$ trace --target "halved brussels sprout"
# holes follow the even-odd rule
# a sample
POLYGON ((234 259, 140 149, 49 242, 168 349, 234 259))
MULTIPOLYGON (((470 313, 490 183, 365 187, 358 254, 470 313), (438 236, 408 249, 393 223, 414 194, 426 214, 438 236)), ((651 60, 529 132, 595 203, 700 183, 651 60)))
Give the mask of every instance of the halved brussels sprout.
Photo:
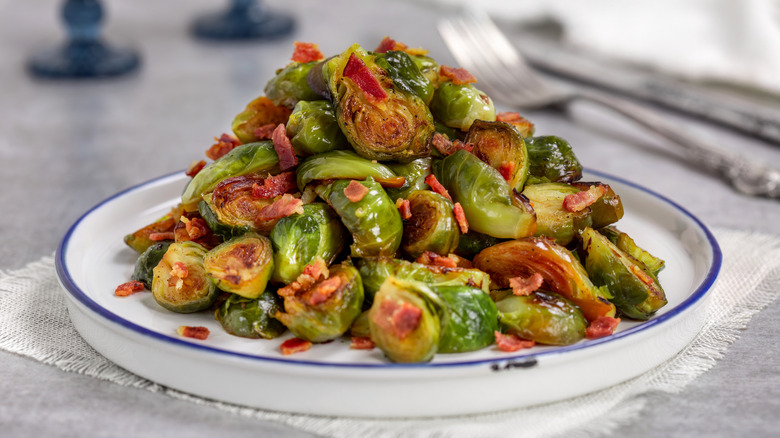
POLYGON ((561 245, 566 245, 570 243, 575 235, 587 227, 592 225, 591 212, 590 208, 586 208, 577 212, 571 212, 563 208, 563 201, 567 195, 577 193, 581 190, 565 183, 541 183, 526 186, 522 193, 530 200, 536 213, 537 227, 536 236, 546 236, 551 238, 561 245))
POLYGON ((500 238, 519 238, 532 235, 536 230, 536 220, 533 209, 514 193, 498 171, 465 150, 459 150, 434 165, 434 173, 441 184, 448 190, 454 201, 461 204, 468 222, 469 228, 481 233, 500 238))
POLYGON ((198 204, 198 211, 201 216, 206 222, 209 228, 218 236, 224 240, 228 240, 234 237, 237 237, 251 231, 253 229, 248 225, 232 225, 222 222, 217 215, 217 213, 209 206, 212 201, 212 194, 204 194, 204 200, 198 204))
POLYGON ((447 255, 457 248, 460 234, 459 226, 454 215, 451 202, 442 196, 429 190, 418 190, 411 193, 408 197, 412 216, 403 225, 402 249, 409 256, 415 259, 427 250, 442 255, 447 255))
POLYGON ((397 175, 387 166, 364 158, 352 151, 337 150, 319 154, 310 157, 300 164, 297 170, 297 183, 300 190, 313 181, 339 179, 352 179, 363 180, 369 177, 373 177, 375 181, 395 183, 398 179, 397 175))
POLYGON ((433 118, 425 102, 414 94, 409 94, 396 89, 384 70, 377 66, 373 56, 364 51, 359 45, 354 45, 345 52, 329 61, 323 68, 323 73, 328 70, 329 84, 339 124, 343 132, 357 153, 368 159, 408 161, 429 155, 430 151, 429 140, 434 131, 433 118), (367 93, 367 89, 371 90, 381 98, 367 93))
POLYGON ((586 228, 582 234, 582 245, 587 255, 585 259, 585 267, 594 284, 607 287, 612 296, 611 300, 622 314, 632 319, 645 320, 667 303, 665 294, 655 275, 648 271, 644 265, 628 255, 611 242, 607 237, 590 228, 586 228))
POLYGON ((424 283, 405 281, 390 276, 381 286, 369 311, 369 326, 372 340, 385 354, 391 361, 403 363, 430 361, 437 352, 443 330, 446 326, 448 315, 446 310, 447 304, 424 283))
POLYGON ((278 173, 279 159, 272 142, 268 141, 245 144, 235 148, 225 155, 202 169, 188 184, 182 196, 182 205, 187 212, 197 210, 198 204, 202 199, 202 195, 213 190, 219 182, 230 177, 246 175, 252 173, 278 173))
POLYGON ((260 96, 248 104, 245 110, 238 114, 234 119, 232 123, 232 129, 237 138, 243 143, 246 144, 261 140, 254 132, 259 128, 268 124, 276 125, 286 123, 290 116, 291 110, 285 107, 276 105, 266 96, 260 96))
POLYGON ((179 218, 174 218, 169 214, 158 220, 138 230, 131 234, 124 236, 124 242, 131 248, 139 253, 142 253, 157 242, 148 237, 153 233, 172 232, 179 218))
POLYGON ((484 93, 471 84, 457 85, 451 82, 444 82, 436 90, 430 103, 431 112, 437 120, 441 121, 444 125, 467 132, 475 120, 496 121, 496 112, 492 100, 484 93))
POLYGON ((194 313, 209 308, 217 298, 218 290, 215 285, 208 277, 205 270, 203 261, 207 251, 199 244, 193 242, 171 243, 167 250, 158 264, 153 270, 152 292, 156 302, 166 309, 179 313, 194 313))
POLYGON ((416 190, 424 190, 429 187, 425 182, 425 178, 432 173, 432 159, 428 157, 413 160, 407 163, 386 163, 387 167, 391 169, 397 176, 404 178, 404 184, 399 188, 385 188, 388 195, 394 201, 400 198, 404 198, 408 197, 410 193, 416 190))
POLYGON ((498 244, 484 250, 477 255, 474 260, 475 267, 488 273, 498 288, 509 288, 509 279, 515 277, 528 277, 538 272, 544 279, 544 288, 561 295, 570 300, 581 309, 589 322, 602 316, 615 317, 615 307, 609 300, 610 296, 608 291, 593 284, 584 268, 567 249, 544 237, 529 237, 521 239, 509 241, 498 244))
POLYGON ((230 295, 215 312, 215 318, 227 332, 238 337, 271 339, 279 336, 286 331, 286 327, 272 316, 281 309, 281 300, 274 290, 266 290, 257 299, 251 299, 235 294, 230 295))
POLYGON ((471 126, 464 141, 473 145, 473 154, 483 161, 499 171, 513 189, 519 192, 523 189, 529 170, 529 163, 528 154, 525 143, 519 133, 508 123, 497 121, 492 122, 481 120, 475 120, 471 126))
POLYGON ((586 329, 588 324, 581 310, 568 300, 555 293, 542 291, 537 291, 523 297, 510 294, 496 303, 498 315, 503 331, 516 334, 522 338, 549 345, 571 345, 584 338, 586 329))
POLYGON ((657 276, 665 265, 665 261, 653 255, 637 245, 633 239, 627 234, 614 227, 609 226, 597 230, 604 235, 614 244, 620 249, 635 259, 644 264, 644 270, 649 272, 657 276))
POLYGON ((570 183, 581 178, 582 174, 582 167, 568 142, 560 137, 552 136, 538 136, 524 139, 529 157, 529 177, 526 184, 533 184, 545 182, 563 182, 570 183))
POLYGON ((479 350, 493 344, 495 340, 495 333, 498 329, 498 312, 495 304, 488 293, 478 288, 467 286, 445 286, 432 288, 447 304, 448 321, 442 333, 438 348, 439 353, 459 353, 479 350))
POLYGON ((273 203, 278 197, 266 199, 254 197, 252 193, 253 185, 257 183, 262 183, 262 178, 251 176, 241 176, 223 180, 213 191, 202 196, 203 200, 199 207, 206 214, 204 218, 214 232, 226 238, 230 238, 242 235, 248 231, 252 231, 263 234, 268 234, 276 223, 277 219, 259 220, 258 215, 263 208, 273 203))
POLYGON ((297 155, 302 156, 307 156, 340 149, 345 149, 350 147, 337 122, 335 112, 329 102, 322 100, 315 101, 301 101, 296 104, 286 126, 286 132, 297 155))
POLYGON ((386 257, 366 258, 358 261, 358 265, 363 282, 367 302, 371 302, 382 284, 391 276, 401 280, 407 280, 423 282, 433 287, 448 286, 460 286, 467 285, 480 288, 487 293, 490 289, 490 276, 479 269, 470 269, 457 267, 453 268, 422 264, 405 260, 386 257))
POLYGON ((299 101, 314 101, 322 98, 311 89, 307 82, 307 74, 317 62, 310 62, 308 63, 292 63, 278 72, 266 85, 264 91, 267 97, 276 105, 292 109, 299 101))
POLYGON ((154 274, 153 270, 157 266, 172 242, 169 241, 165 242, 159 242, 154 244, 149 247, 137 258, 131 280, 140 281, 144 284, 146 288, 151 289, 154 274))
POLYGON ((266 237, 251 233, 226 241, 210 251, 205 255, 204 264, 207 275, 214 281, 221 290, 234 293, 250 299, 255 299, 263 293, 274 269, 272 246, 270 240, 266 237))
POLYGON ((578 181, 570 184, 580 190, 586 191, 593 186, 602 186, 606 188, 606 193, 600 197, 592 204, 588 207, 591 209, 592 227, 598 229, 616 222, 623 217, 624 211, 621 199, 608 184, 597 182, 584 182, 578 181))
POLYGON ((394 256, 400 246, 403 232, 403 224, 397 208, 393 202, 387 195, 382 186, 370 177, 363 181, 357 182, 368 189, 367 193, 359 200, 353 203, 344 193, 347 186, 353 181, 341 180, 336 181, 329 185, 317 187, 317 193, 322 198, 334 209, 352 235, 354 243, 350 246, 352 257, 394 256))
POLYGON ((470 230, 465 234, 460 234, 459 239, 458 246, 454 252, 455 254, 470 260, 474 258, 478 253, 484 249, 502 242, 505 240, 470 230))
POLYGON ((312 284, 304 286, 293 292, 285 293, 283 288, 279 292, 284 298, 284 305, 285 313, 277 312, 275 317, 285 325, 297 337, 314 342, 325 342, 337 338, 345 333, 361 312, 364 294, 360 276, 355 268, 346 264, 340 264, 330 267, 328 279, 320 279, 312 284))
POLYGON ((322 203, 311 203, 303 206, 304 213, 286 217, 279 220, 273 229, 270 235, 274 251, 274 269, 272 280, 288 284, 296 280, 306 266, 318 258, 322 259, 328 266, 342 250, 347 236, 338 216, 330 207, 322 203))
POLYGON ((386 71, 389 77, 393 80, 393 84, 396 88, 408 93, 416 95, 427 104, 431 101, 434 90, 434 86, 426 76, 422 74, 410 55, 402 51, 388 51, 388 52, 376 55, 375 61, 377 65, 386 71))

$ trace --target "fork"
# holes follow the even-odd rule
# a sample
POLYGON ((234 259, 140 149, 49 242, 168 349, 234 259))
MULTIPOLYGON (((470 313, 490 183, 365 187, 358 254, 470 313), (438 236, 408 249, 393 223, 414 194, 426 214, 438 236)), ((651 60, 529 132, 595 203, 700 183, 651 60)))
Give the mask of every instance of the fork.
POLYGON ((746 159, 735 153, 714 147, 688 134, 668 120, 633 102, 593 92, 583 91, 566 91, 556 87, 533 70, 500 30, 485 13, 473 12, 454 18, 441 20, 438 24, 439 33, 457 61, 479 79, 481 88, 491 96, 509 105, 530 109, 550 108, 563 109, 574 100, 583 99, 603 105, 629 118, 679 146, 691 161, 720 176, 732 184, 738 191, 748 195, 780 198, 780 171, 746 159))

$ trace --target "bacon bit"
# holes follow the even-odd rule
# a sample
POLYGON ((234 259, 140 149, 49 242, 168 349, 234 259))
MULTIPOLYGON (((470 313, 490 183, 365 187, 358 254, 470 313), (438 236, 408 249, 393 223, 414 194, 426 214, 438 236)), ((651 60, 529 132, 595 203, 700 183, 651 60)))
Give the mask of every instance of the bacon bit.
POLYGON ((271 204, 264 207, 260 210, 257 217, 257 221, 261 222, 278 219, 289 216, 293 214, 304 214, 303 202, 299 199, 289 194, 284 194, 281 198, 275 201, 271 204))
POLYGON ((402 219, 406 220, 412 217, 411 207, 409 201, 403 198, 398 198, 395 203, 397 208, 398 209, 402 219))
POLYGON ((392 39, 388 36, 385 36, 377 47, 374 51, 376 53, 385 53, 389 51, 396 50, 402 50, 406 47, 404 43, 399 43, 392 39))
POLYGON ((513 352, 528 348, 535 347, 535 341, 523 339, 515 334, 503 334, 498 331, 494 332, 498 349, 505 352, 513 352))
POLYGON ((470 269, 474 269, 473 263, 469 260, 456 254, 450 253, 448 257, 456 261, 456 266, 460 268, 470 269))
POLYGON ((405 177, 401 176, 396 177, 388 178, 375 178, 375 181, 379 183, 383 188, 402 188, 406 181, 405 177))
POLYGON ((257 140, 268 140, 272 139, 273 133, 277 126, 276 124, 270 123, 261 126, 255 129, 253 133, 257 140))
POLYGON ((194 161, 185 173, 188 177, 193 177, 199 173, 206 165, 206 161, 202 160, 196 162, 195 163, 194 161))
POLYGON ((189 271, 187 266, 182 262, 175 262, 172 266, 172 268, 170 272, 171 276, 174 276, 182 279, 188 277, 189 271))
POLYGON ((297 189, 296 177, 295 172, 289 171, 291 172, 284 172, 278 175, 273 176, 269 176, 263 180, 262 185, 258 183, 254 183, 252 187, 252 196, 261 199, 269 199, 274 198, 280 195, 294 191, 297 189))
POLYGON ((511 181, 516 164, 517 163, 513 162, 502 161, 501 165, 497 169, 502 176, 506 181, 511 181))
POLYGON ((425 178, 424 182, 429 185, 434 192, 444 197, 450 201, 453 201, 447 190, 441 184, 437 179, 434 174, 430 174, 425 178))
POLYGON ((311 277, 315 280, 319 279, 320 277, 325 278, 329 278, 329 270, 327 265, 324 260, 318 257, 311 263, 306 265, 303 270, 302 275, 307 275, 311 277))
POLYGON ((338 276, 334 276, 323 281, 316 285, 309 298, 309 304, 313 306, 320 304, 326 301, 338 290, 342 284, 342 279, 338 276))
POLYGON ((295 281, 284 287, 280 288, 277 292, 279 296, 284 297, 295 296, 298 292, 306 290, 314 284, 320 277, 325 278, 329 278, 329 271, 326 263, 321 258, 317 258, 311 263, 305 266, 303 272, 299 275, 295 281))
POLYGON ((370 337, 360 337, 352 336, 351 341, 350 348, 360 350, 370 350, 375 348, 375 344, 370 337))
POLYGON ((581 211, 591 205, 607 192, 606 186, 601 185, 595 185, 586 190, 568 195, 564 198, 563 207, 566 211, 573 212, 581 211))
POLYGON ((620 318, 616 318, 604 316, 601 316, 590 323, 586 330, 586 337, 589 339, 594 339, 604 337, 613 334, 621 320, 620 318))
POLYGON ((222 136, 218 138, 216 136, 214 139, 217 143, 211 146, 205 153, 208 158, 212 160, 216 160, 220 158, 229 152, 236 147, 241 145, 241 142, 236 138, 228 134, 222 134, 222 136))
POLYGON ((185 225, 185 229, 187 233, 191 240, 195 240, 199 238, 207 235, 211 231, 207 224, 203 219, 196 217, 190 219, 184 216, 179 219, 185 225))
POLYGON ((393 300, 384 300, 380 306, 378 314, 377 322, 380 327, 393 334, 401 340, 406 338, 419 326, 422 315, 422 310, 412 304, 405 302, 399 303, 393 300))
POLYGON ((461 204, 458 202, 456 202, 453 207, 454 216, 460 228, 462 234, 466 234, 468 232, 469 226, 466 216, 461 204))
POLYGON ((286 129, 284 124, 279 124, 272 133, 272 139, 275 151, 279 157, 280 165, 280 170, 285 171, 298 165, 298 160, 290 140, 286 134, 286 129))
POLYGON ((369 99, 377 102, 382 101, 388 98, 388 94, 382 87, 378 80, 362 60, 352 53, 343 72, 343 76, 350 79, 366 94, 369 99))
POLYGON ((452 257, 448 256, 443 256, 431 251, 425 251, 417 258, 416 263, 421 263, 421 264, 437 266, 445 268, 456 268, 458 264, 458 260, 452 257))
POLYGON ((294 41, 295 48, 291 60, 295 62, 305 63, 309 62, 318 61, 324 58, 324 54, 319 49, 317 44, 306 42, 300 42, 294 41))
POLYGON ((639 267, 635 265, 631 265, 629 270, 646 285, 650 286, 654 284, 655 282, 651 276, 650 276, 639 267))
POLYGON ((452 79, 452 82, 456 85, 464 85, 469 83, 473 83, 478 82, 476 78, 464 68, 455 68, 445 65, 441 65, 440 70, 440 75, 452 79))
POLYGON ((168 232, 162 232, 150 233, 148 237, 149 237, 150 240, 154 241, 175 240, 175 233, 172 231, 168 232))
POLYGON ((496 121, 504 122, 514 126, 523 138, 533 136, 534 130, 534 124, 516 112, 502 112, 497 114, 496 121))
POLYGON ((144 291, 145 287, 143 283, 139 281, 129 281, 118 286, 115 290, 115 295, 122 297, 128 296, 136 292, 144 291))
POLYGON ((345 196, 349 201, 354 203, 362 200, 369 191, 367 187, 355 180, 352 180, 345 188, 343 191, 345 196))
POLYGON ((509 279, 509 284, 514 294, 518 296, 525 296, 537 290, 542 286, 544 279, 540 273, 536 272, 528 278, 520 277, 514 277, 509 279))
POLYGON ((179 326, 177 329, 177 333, 181 336, 201 340, 205 340, 209 336, 210 332, 208 328, 201 326, 179 326))
POLYGON ((454 153, 453 146, 453 142, 449 140, 448 136, 445 135, 438 132, 436 132, 431 139, 431 143, 434 148, 444 155, 449 155, 454 153))
POLYGON ((292 338, 283 342, 280 347, 282 354, 289 355, 309 350, 312 346, 312 342, 298 338, 292 338))

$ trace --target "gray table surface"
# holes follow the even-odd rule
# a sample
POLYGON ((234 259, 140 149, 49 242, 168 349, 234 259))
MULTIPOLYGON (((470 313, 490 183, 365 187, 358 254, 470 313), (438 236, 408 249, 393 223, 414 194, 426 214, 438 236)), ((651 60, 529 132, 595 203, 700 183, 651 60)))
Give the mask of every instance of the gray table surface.
MULTIPOLYGON (((48 0, 35 2, 0 2, 0 204, 4 213, 0 234, 0 269, 12 270, 52 253, 69 226, 90 207, 118 191, 160 175, 183 169, 202 156, 212 137, 228 130, 232 116, 261 91, 274 70, 288 61, 294 40, 318 42, 325 53, 338 53, 354 41, 372 47, 386 34, 414 46, 423 45, 443 64, 455 64, 434 29, 437 13, 408 3, 299 0, 295 2, 268 1, 268 6, 293 12, 299 21, 295 35, 274 42, 218 44, 193 41, 186 28, 196 14, 222 6, 220 2, 197 1, 181 2, 106 2, 108 21, 105 29, 108 41, 136 46, 142 53, 144 66, 136 75, 114 80, 71 82, 37 81, 24 72, 24 62, 30 53, 61 39, 58 2, 48 0)), ((124 387, 56 369, 16 355, 0 352, 0 434, 4 436, 219 436, 311 436, 291 428, 237 416, 162 395, 124 387)), ((677 394, 655 393, 646 396, 647 406, 637 419, 620 427, 612 436, 776 436, 780 427, 780 330, 780 302, 776 302, 758 314, 717 365, 677 394)), ((716 179, 677 159, 674 147, 610 113, 585 105, 576 107, 569 116, 543 111, 523 113, 536 123, 538 133, 557 134, 569 139, 585 166, 621 176, 670 196, 712 227, 744 229, 780 234, 780 202, 741 196, 716 179)), ((780 148, 676 116, 679 127, 705 140, 780 167, 780 148)))

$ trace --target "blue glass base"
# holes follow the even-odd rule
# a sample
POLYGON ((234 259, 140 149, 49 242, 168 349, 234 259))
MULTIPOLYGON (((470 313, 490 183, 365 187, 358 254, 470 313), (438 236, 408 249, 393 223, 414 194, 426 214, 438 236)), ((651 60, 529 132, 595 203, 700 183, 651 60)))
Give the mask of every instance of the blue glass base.
POLYGON ((117 76, 131 72, 137 69, 140 64, 140 59, 136 52, 128 49, 111 48, 98 41, 87 41, 85 42, 70 42, 61 47, 51 49, 35 54, 28 63, 29 70, 37 76, 49 78, 84 78, 117 76))
POLYGON ((286 36, 294 30, 294 20, 287 15, 266 11, 255 13, 236 14, 233 10, 225 12, 201 17, 194 22, 192 29, 193 34, 200 38, 214 40, 235 40, 268 39, 286 36))

